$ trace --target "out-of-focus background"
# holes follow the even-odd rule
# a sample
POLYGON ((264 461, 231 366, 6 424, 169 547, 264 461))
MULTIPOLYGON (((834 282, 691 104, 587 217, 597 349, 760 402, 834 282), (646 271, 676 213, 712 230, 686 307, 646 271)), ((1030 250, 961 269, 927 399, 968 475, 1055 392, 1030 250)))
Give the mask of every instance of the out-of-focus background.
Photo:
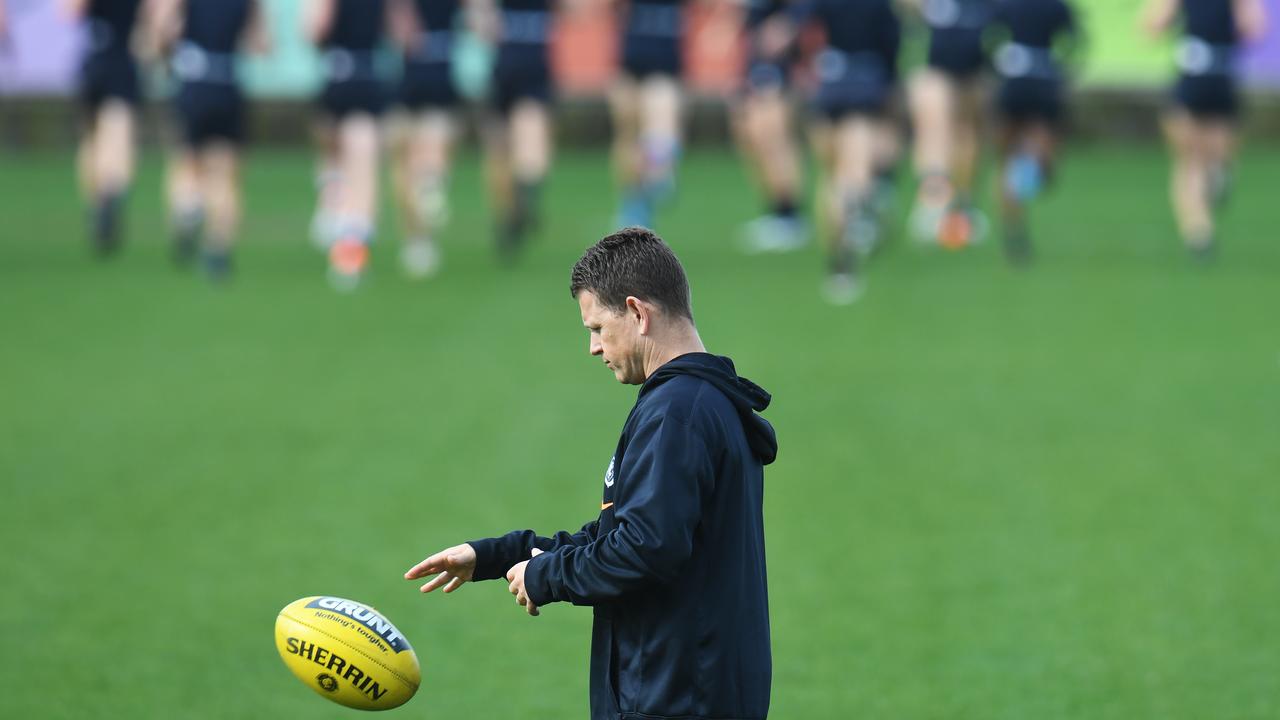
MULTIPOLYGON (((465 142, 450 187, 451 222, 439 237, 445 260, 437 278, 415 284, 397 272, 395 216, 387 200, 369 278, 355 294, 334 293, 306 233, 315 193, 307 124, 318 78, 315 54, 299 35, 299 0, 266 0, 276 48, 248 65, 253 140, 245 154, 246 213, 234 282, 216 287, 171 267, 161 177, 171 129, 163 79, 148 75, 139 172, 127 202, 127 246, 108 263, 90 257, 74 178, 75 76, 83 39, 48 0, 5 0, 9 34, 0 49, 0 631, 0 717, 343 717, 353 712, 322 702, 290 676, 273 652, 271 628, 277 609, 305 594, 345 595, 378 606, 411 638, 423 662, 423 688, 400 716, 569 718, 585 716, 590 610, 556 605, 529 619, 498 582, 422 598, 400 573, 433 550, 519 527, 574 529, 594 516, 601 478, 634 395, 589 358, 567 271, 584 248, 611 230, 614 207, 603 96, 612 76, 616 29, 603 2, 561 27, 553 50, 559 86, 557 155, 545 189, 544 226, 517 266, 495 264, 480 150, 465 142)), ((773 718, 1272 718, 1280 716, 1280 522, 1280 134, 1280 32, 1246 50, 1244 143, 1211 266, 1189 261, 1168 210, 1168 160, 1155 122, 1173 74, 1170 48, 1137 33, 1138 0, 1078 0, 1089 43, 1071 96, 1072 124, 1053 189, 1035 209, 1037 261, 1026 269, 1008 267, 993 240, 955 253, 893 239, 868 270, 868 294, 852 307, 829 307, 817 293, 823 259, 816 246, 788 255, 743 255, 733 239, 761 204, 725 129, 726 99, 738 85, 742 48, 717 41, 742 15, 733 3, 704 3, 691 10, 689 146, 680 166, 678 196, 658 228, 688 266, 702 338, 775 396, 769 412, 782 448, 766 479, 774 669, 773 718)), ((903 67, 918 63, 920 39, 908 31, 903 67)), ((899 216, 916 182, 901 171, 899 216)), ((989 162, 978 203, 993 206, 989 162)), ((1273 27, 1280 24, 1280 0, 1267 0, 1273 27)))

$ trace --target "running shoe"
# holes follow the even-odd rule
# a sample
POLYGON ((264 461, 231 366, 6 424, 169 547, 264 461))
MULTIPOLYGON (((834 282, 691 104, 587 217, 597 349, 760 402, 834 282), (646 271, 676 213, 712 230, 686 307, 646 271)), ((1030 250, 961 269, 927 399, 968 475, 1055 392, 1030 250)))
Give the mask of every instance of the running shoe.
POLYGON ((328 275, 331 285, 340 292, 354 291, 360 284, 369 263, 369 251, 367 245, 358 238, 349 237, 340 239, 332 244, 328 252, 329 262, 328 275))

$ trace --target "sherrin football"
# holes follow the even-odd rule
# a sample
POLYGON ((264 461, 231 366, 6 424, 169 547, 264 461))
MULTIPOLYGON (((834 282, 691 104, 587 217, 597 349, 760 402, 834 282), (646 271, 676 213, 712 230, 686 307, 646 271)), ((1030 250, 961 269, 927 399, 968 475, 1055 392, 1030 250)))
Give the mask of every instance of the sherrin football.
POLYGON ((338 597, 314 596, 299 599, 285 606, 278 615, 275 626, 276 646, 286 665, 302 682, 327 699, 349 707, 366 710, 384 710, 400 706, 414 695, 420 683, 420 666, 415 653, 406 639, 386 617, 366 604, 338 597))

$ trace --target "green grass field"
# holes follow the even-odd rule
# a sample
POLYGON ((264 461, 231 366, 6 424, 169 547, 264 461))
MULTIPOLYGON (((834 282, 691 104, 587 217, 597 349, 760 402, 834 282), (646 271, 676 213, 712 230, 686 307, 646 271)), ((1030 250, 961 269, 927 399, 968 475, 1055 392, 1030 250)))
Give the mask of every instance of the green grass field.
MULTIPOLYGON (((297 683, 276 656, 271 631, 277 609, 304 594, 341 594, 378 605, 411 637, 424 665, 423 689, 398 717, 578 719, 585 716, 590 610, 561 605, 529 619, 498 583, 475 584, 451 596, 420 596, 400 573, 444 545, 517 527, 575 528, 594 515, 602 476, 633 395, 593 359, 567 286, 569 265, 607 228, 610 178, 601 153, 566 153, 548 190, 546 232, 519 269, 495 268, 475 158, 459 170, 444 275, 418 286, 397 275, 393 232, 376 247, 375 278, 353 297, 331 293, 305 236, 310 188, 305 154, 263 150, 248 167, 249 213, 236 283, 220 290, 167 265, 156 158, 147 159, 130 208, 131 245, 109 265, 88 259, 67 154, 0 158, 0 197, 7 198, 0 244, 0 624, 0 716, 8 718, 160 718, 353 717, 297 683)), ((869 294, 853 308, 828 308, 818 297, 819 253, 749 258, 730 249, 735 227, 758 209, 737 160, 720 152, 692 152, 681 177, 683 196, 661 229, 688 265, 703 339, 773 393, 781 456, 768 473, 767 515, 775 669, 772 718, 998 719, 1269 718, 1280 716, 1280 332, 1280 251, 1275 193, 1280 147, 1252 147, 1244 155, 1216 266, 1196 268, 1178 247, 1165 201, 1165 157, 1157 147, 1071 147, 1054 193, 1036 209, 1038 263, 1021 273, 1006 267, 993 243, 959 254, 894 245, 871 268, 869 294)))

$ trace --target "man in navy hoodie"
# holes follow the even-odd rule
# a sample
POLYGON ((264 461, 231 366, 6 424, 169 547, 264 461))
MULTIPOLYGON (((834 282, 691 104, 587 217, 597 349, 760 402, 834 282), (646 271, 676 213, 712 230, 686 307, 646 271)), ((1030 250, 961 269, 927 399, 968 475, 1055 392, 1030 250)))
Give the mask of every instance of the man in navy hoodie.
POLYGON ((591 246, 573 268, 570 286, 590 335, 590 355, 600 357, 620 382, 642 386, 605 475, 600 515, 576 533, 561 532, 547 538, 527 529, 451 547, 425 559, 406 573, 407 580, 435 575, 421 589, 451 592, 469 580, 507 578, 510 591, 531 616, 548 603, 563 601, 594 607, 590 686, 592 720, 646 718, 759 720, 766 717, 770 698, 771 663, 763 520, 763 466, 775 460, 777 445, 772 426, 755 413, 768 407, 771 395, 738 374, 729 358, 707 354, 693 322, 687 278, 673 251, 650 230, 628 227, 591 246))

